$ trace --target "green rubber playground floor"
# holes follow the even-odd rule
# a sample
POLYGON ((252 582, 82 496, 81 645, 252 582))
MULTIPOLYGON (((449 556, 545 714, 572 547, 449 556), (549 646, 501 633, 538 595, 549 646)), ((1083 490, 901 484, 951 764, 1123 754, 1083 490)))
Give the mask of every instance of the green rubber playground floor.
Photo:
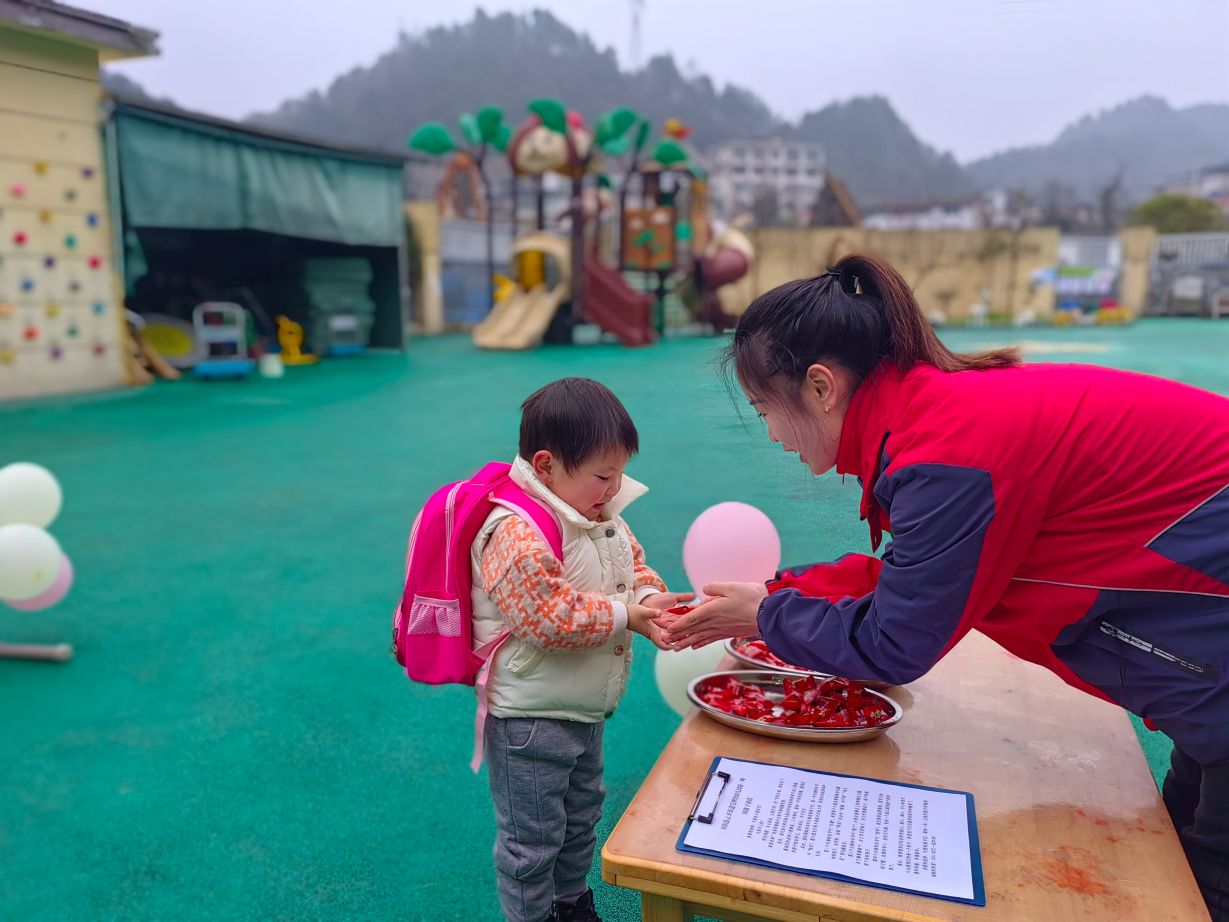
MULTIPOLYGON (((786 560, 813 560, 867 547, 867 535, 857 516, 857 485, 832 476, 817 481, 763 437, 757 421, 739 415, 709 366, 720 340, 682 340, 635 352, 605 346, 543 349, 525 354, 480 354, 463 338, 415 341, 408 355, 372 355, 290 370, 285 380, 160 385, 144 392, 54 401, 0 410, 0 463, 27 459, 50 467, 63 482, 67 506, 52 529, 75 562, 78 583, 64 604, 40 615, 0 610, 0 638, 30 642, 72 641, 78 654, 68 666, 0 662, 0 918, 18 920, 495 920, 491 814, 484 779, 467 773, 473 703, 465 689, 411 687, 388 656, 389 616, 399 589, 404 543, 414 510, 433 487, 515 451, 519 401, 542 383, 571 373, 597 377, 620 394, 640 427, 643 450, 629 470, 653 489, 628 515, 656 568, 682 589, 681 541, 692 518, 713 502, 741 499, 766 509, 782 532, 786 560)), ((1022 339, 1034 360, 1090 361, 1163 374, 1229 394, 1229 322, 1149 321, 1128 328, 1029 331, 955 330, 947 338, 957 349, 1022 339)), ((607 834, 678 722, 656 695, 649 651, 642 648, 628 695, 607 731, 607 834)), ((600 906, 610 921, 639 919, 637 898, 595 882, 600 906)), ((1162 738, 1144 733, 1145 748, 1157 773, 1166 756, 1162 738)))

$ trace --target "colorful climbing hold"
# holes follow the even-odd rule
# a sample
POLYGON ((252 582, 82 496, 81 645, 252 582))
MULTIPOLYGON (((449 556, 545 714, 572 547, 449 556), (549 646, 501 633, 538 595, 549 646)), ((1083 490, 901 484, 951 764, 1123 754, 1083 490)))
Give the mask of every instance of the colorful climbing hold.
POLYGON ((63 354, 63 349, 57 344, 53 343, 49 349, 51 360, 58 360, 62 358, 63 354))
POLYGON ((38 329, 33 326, 27 326, 23 332, 24 339, 31 342, 36 340, 38 337, 38 329))
POLYGON ((79 327, 75 324, 71 324, 67 329, 67 335, 71 338, 76 338, 79 334, 79 327))
POLYGON ((18 231, 13 234, 12 241, 17 246, 23 246, 28 242, 29 238, 27 233, 23 231, 18 231))
POLYGON ((48 170, 48 165, 44 162, 40 161, 34 163, 33 167, 36 174, 41 176, 47 174, 48 170))
POLYGON ((106 307, 104 303, 99 301, 93 303, 92 308, 94 315, 102 315, 105 311, 106 307))
POLYGON ((95 213, 89 213, 86 217, 86 224, 91 227, 96 227, 99 225, 100 221, 99 215, 95 213))
POLYGON ((102 356, 106 351, 106 347, 104 343, 100 342, 96 342, 93 348, 93 352, 95 356, 102 356))
POLYGON ((69 234, 64 237, 63 242, 64 246, 68 249, 75 249, 78 243, 76 235, 69 234))
POLYGON ((69 284, 69 288, 70 292, 75 294, 79 292, 82 286, 80 282, 76 280, 72 280, 69 284))
POLYGON ((49 269, 54 267, 56 262, 55 257, 49 255, 44 257, 43 262, 44 267, 49 269))
POLYGON ((103 264, 103 260, 101 256, 91 256, 88 260, 88 264, 91 269, 97 269, 101 268, 103 264))
POLYGON ((65 198, 68 202, 72 202, 76 200, 77 196, 77 191, 71 188, 64 191, 65 198))
POLYGON ((39 218, 42 223, 50 223, 53 219, 53 213, 49 210, 44 209, 40 211, 39 218))
POLYGON ((23 292, 28 292, 34 290, 36 283, 32 278, 26 277, 22 279, 20 286, 23 292))
POLYGON ((61 309, 57 303, 52 302, 47 304, 45 308, 45 313, 47 317, 52 318, 59 316, 61 309))
POLYGON ((96 171, 93 167, 87 166, 82 168, 81 174, 84 178, 89 179, 94 176, 96 171))
POLYGON ((15 359, 16 355, 14 350, 9 347, 7 343, 0 343, 0 364, 11 364, 15 359))
POLYGON ((24 183, 16 182, 10 185, 9 190, 10 195, 14 198, 20 199, 25 197, 27 189, 24 183))
POLYGON ((12 316, 14 309, 11 304, 0 304, 0 319, 4 319, 12 316))

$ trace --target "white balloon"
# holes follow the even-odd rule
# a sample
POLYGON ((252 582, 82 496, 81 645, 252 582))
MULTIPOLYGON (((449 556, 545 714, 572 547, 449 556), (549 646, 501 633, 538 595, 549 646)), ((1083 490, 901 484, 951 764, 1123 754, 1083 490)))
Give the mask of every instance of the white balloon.
POLYGON ((16 462, 0 468, 0 526, 18 523, 47 528, 57 516, 62 506, 62 490, 56 478, 45 467, 25 462, 16 462))
POLYGON ((19 601, 35 597, 49 589, 58 576, 62 561, 62 552, 58 543, 47 531, 29 524, 20 523, 0 526, 0 599, 19 601))
POLYGON ((655 659, 655 676, 660 693, 670 708, 681 716, 685 716, 692 706, 686 690, 692 680, 708 673, 714 672, 725 654, 724 645, 718 641, 702 648, 673 651, 658 650, 655 659))

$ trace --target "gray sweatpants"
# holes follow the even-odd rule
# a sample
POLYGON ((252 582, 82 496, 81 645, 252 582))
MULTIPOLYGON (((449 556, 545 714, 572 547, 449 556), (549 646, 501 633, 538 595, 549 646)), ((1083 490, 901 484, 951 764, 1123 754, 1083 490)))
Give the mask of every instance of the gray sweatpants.
POLYGON ((544 922, 555 900, 572 901, 586 892, 605 791, 602 781, 604 723, 591 724, 542 718, 500 718, 487 716, 484 731, 485 754, 498 829, 494 853, 501 909, 508 922, 544 922))

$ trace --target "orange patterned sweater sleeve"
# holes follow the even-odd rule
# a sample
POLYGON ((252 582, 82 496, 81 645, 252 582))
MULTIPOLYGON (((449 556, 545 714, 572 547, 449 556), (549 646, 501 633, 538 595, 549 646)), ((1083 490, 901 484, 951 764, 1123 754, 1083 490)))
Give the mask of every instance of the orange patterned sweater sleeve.
POLYGON ((576 591, 565 579, 562 565, 530 525, 518 516, 509 516, 496 527, 482 554, 482 587, 507 621, 513 634, 531 645, 550 651, 580 650, 601 647, 617 632, 626 629, 627 607, 619 602, 613 602, 601 593, 576 591))
POLYGON ((628 535, 631 541, 633 553, 634 571, 633 587, 636 601, 640 602, 650 595, 666 591, 666 585, 660 576, 651 568, 647 565, 645 552, 628 527, 628 535))

